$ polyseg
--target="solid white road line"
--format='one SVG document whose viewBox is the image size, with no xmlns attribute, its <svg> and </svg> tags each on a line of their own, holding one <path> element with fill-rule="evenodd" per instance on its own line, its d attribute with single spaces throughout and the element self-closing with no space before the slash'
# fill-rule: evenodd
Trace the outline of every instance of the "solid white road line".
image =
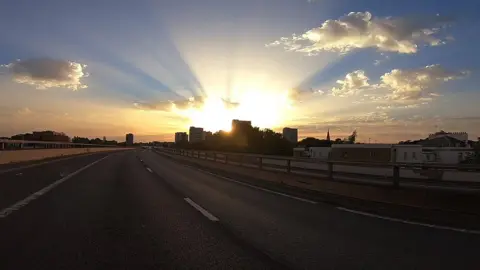
<svg viewBox="0 0 480 270">
<path fill-rule="evenodd" d="M 219 219 L 210 213 L 199 205 L 194 202 L 189 198 L 184 198 L 184 200 L 197 210 L 203 214 L 206 217 L 210 220 L 215 222 L 218 221 L 219 221 Z"/>
<path fill-rule="evenodd" d="M 147 167 L 147 169 L 146 167 L 147 171 L 151 172 L 149 173 L 153 173 L 153 172 L 150 168 Z"/>
<path fill-rule="evenodd" d="M 42 189 L 32 194 L 26 198 L 0 211 L 0 218 L 5 218 L 9 215 L 30 203 L 34 200 L 47 193 L 57 186 L 74 176 L 83 171 L 94 165 L 107 158 L 108 156 L 102 158 L 81 168 L 78 170 L 62 178 Z"/>
<path fill-rule="evenodd" d="M 273 194 L 278 195 L 289 198 L 308 203 L 313 204 L 317 204 L 318 202 L 298 197 L 287 194 L 274 191 L 249 184 L 226 177 L 206 171 L 201 169 L 197 169 L 197 170 L 223 179 L 232 182 L 242 185 L 246 186 L 259 190 Z M 193 167 L 192 167 L 190 168 L 195 168 Z"/>
<path fill-rule="evenodd" d="M 343 211 L 370 217 L 389 221 L 396 222 L 413 225 L 420 226 L 437 229 L 443 230 L 447 230 L 464 233 L 472 234 L 476 234 L 480 235 L 480 231 L 464 229 L 445 226 L 443 226 L 431 224 L 411 221 L 388 217 L 360 211 L 350 209 L 342 207 L 337 207 L 337 209 Z"/>
</svg>

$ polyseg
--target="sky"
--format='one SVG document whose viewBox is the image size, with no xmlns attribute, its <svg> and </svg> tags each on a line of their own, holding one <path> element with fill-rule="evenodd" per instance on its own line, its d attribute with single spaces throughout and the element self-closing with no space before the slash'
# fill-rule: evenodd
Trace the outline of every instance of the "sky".
<svg viewBox="0 0 480 270">
<path fill-rule="evenodd" d="M 474 141 L 480 134 L 480 91 L 479 86 L 480 2 L 472 0 L 257 0 L 212 0 L 62 1 L 58 0 L 28 1 L 3 1 L 0 11 L 0 137 L 39 130 L 55 130 L 70 135 L 124 140 L 126 133 L 134 133 L 137 141 L 172 141 L 175 132 L 188 130 L 189 125 L 198 126 L 211 131 L 228 130 L 232 119 L 251 120 L 254 125 L 279 131 L 284 127 L 299 128 L 299 138 L 310 136 L 324 138 L 328 129 L 333 138 L 344 138 L 357 129 L 359 142 L 395 143 L 401 140 L 424 138 L 435 131 L 466 131 Z"/>
</svg>

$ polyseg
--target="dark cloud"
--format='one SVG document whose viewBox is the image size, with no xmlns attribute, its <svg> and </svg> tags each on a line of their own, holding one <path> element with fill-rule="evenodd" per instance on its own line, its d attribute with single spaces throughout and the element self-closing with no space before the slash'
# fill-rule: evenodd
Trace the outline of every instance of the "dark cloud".
<svg viewBox="0 0 480 270">
<path fill-rule="evenodd" d="M 84 70 L 86 65 L 66 60 L 59 60 L 44 58 L 40 59 L 36 59 L 18 60 L 7 65 L 3 65 L 13 77 L 13 80 L 18 83 L 33 85 L 38 89 L 44 89 L 56 87 L 63 87 L 75 90 L 86 88 L 86 85 L 82 84 L 80 80 L 88 75 Z"/>
</svg>

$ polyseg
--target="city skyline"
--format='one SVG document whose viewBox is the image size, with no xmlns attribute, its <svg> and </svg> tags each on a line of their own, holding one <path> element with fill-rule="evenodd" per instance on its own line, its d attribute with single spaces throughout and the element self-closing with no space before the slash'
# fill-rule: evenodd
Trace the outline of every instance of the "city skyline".
<svg viewBox="0 0 480 270">
<path fill-rule="evenodd" d="M 333 139 L 346 137 L 354 130 L 358 131 L 360 141 L 397 142 L 403 140 L 424 138 L 439 130 L 468 132 L 471 140 L 480 136 L 480 107 L 476 105 L 480 99 L 478 61 L 475 44 L 480 40 L 475 30 L 479 25 L 477 4 L 472 1 L 392 1 L 379 5 L 377 0 L 315 1 L 299 0 L 183 1 L 138 1 L 134 4 L 119 3 L 115 5 L 90 1 L 66 4 L 57 1 L 31 2 L 28 7 L 11 2 L 0 10 L 0 31 L 3 40 L 0 49 L 0 137 L 40 130 L 53 130 L 81 137 L 104 137 L 120 140 L 132 132 L 139 141 L 173 141 L 175 132 L 188 130 L 189 126 L 201 127 L 208 131 L 227 130 L 233 118 L 251 120 L 253 125 L 281 132 L 283 127 L 298 128 L 298 139 L 309 137 L 323 138 L 329 129 Z M 23 21 L 19 15 L 29 16 L 29 22 Z M 65 17 L 72 10 L 76 10 L 75 14 Z"/>
</svg>

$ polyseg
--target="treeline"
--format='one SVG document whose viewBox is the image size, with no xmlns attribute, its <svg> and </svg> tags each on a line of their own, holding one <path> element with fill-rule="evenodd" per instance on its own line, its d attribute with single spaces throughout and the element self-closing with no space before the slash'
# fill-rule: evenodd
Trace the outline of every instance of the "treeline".
<svg viewBox="0 0 480 270">
<path fill-rule="evenodd" d="M 297 143 L 293 143 L 285 139 L 282 134 L 269 129 L 261 129 L 257 127 L 246 127 L 242 130 L 229 132 L 220 131 L 206 137 L 204 141 L 196 143 L 183 142 L 175 145 L 175 147 L 181 148 L 203 150 L 230 152 L 236 152 L 251 153 L 267 155 L 279 155 L 292 156 L 294 147 L 300 146 L 309 147 L 328 147 L 335 143 L 354 143 L 357 135 L 356 130 L 348 138 L 342 139 L 336 139 L 335 141 L 321 140 L 312 137 L 306 138 Z"/>
<path fill-rule="evenodd" d="M 115 140 L 106 140 L 105 136 L 103 139 L 98 138 L 92 139 L 91 139 L 84 137 L 78 137 L 76 136 L 71 139 L 72 143 L 90 144 L 105 145 L 120 145 L 123 143 L 119 143 Z"/>
</svg>

